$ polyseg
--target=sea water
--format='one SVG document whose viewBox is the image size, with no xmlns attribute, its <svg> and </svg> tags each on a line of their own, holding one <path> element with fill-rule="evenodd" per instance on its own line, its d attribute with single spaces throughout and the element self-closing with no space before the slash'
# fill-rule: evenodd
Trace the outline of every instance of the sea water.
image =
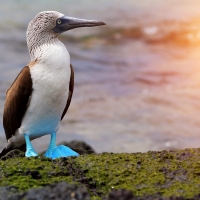
<svg viewBox="0 0 200 200">
<path fill-rule="evenodd" d="M 152 0 L 142 0 L 138 1 L 128 0 L 124 1 L 114 0 L 86 0 L 58 0 L 38 1 L 22 0 L 18 1 L 12 0 L 5 1 L 1 0 L 0 13 L 0 117 L 0 148 L 4 147 L 6 143 L 2 122 L 5 93 L 19 72 L 30 60 L 26 44 L 26 29 L 29 22 L 38 12 L 45 10 L 55 10 L 69 16 L 80 18 L 101 20 L 107 23 L 105 27 L 75 29 L 63 34 L 61 38 L 71 55 L 71 61 L 75 71 L 75 87 L 71 105 L 61 125 L 57 138 L 58 142 L 74 140 L 83 140 L 92 145 L 97 152 L 109 151 L 116 152 L 131 152 L 193 147 L 200 147 L 200 10 L 200 0 L 170 0 L 166 1 Z M 46 136 L 33 142 L 38 151 L 46 150 L 49 140 Z"/>
</svg>

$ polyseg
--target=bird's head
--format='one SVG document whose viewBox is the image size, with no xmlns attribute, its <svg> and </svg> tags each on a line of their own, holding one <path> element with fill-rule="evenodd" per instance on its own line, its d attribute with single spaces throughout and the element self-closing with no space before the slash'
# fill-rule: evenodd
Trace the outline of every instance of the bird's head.
<svg viewBox="0 0 200 200">
<path fill-rule="evenodd" d="M 39 13 L 38 13 L 34 19 L 29 23 L 27 31 L 27 42 L 30 54 L 31 54 L 31 50 L 32 51 L 39 46 L 49 42 L 60 34 L 71 29 L 83 27 L 91 27 L 105 25 L 105 23 L 100 21 L 80 19 L 66 16 L 64 14 L 54 11 L 44 11 Z"/>
</svg>

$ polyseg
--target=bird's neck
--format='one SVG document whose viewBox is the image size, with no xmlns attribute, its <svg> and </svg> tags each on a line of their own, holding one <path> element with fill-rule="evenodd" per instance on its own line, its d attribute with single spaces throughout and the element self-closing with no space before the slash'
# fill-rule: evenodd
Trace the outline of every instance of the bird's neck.
<svg viewBox="0 0 200 200">
<path fill-rule="evenodd" d="M 27 37 L 27 44 L 29 52 L 31 59 L 31 61 L 38 60 L 42 59 L 42 58 L 47 50 L 53 46 L 61 45 L 61 46 L 63 45 L 58 39 L 56 36 L 49 33 L 49 34 L 45 32 L 45 33 L 42 32 L 36 35 L 35 33 L 32 37 Z"/>
<path fill-rule="evenodd" d="M 48 68 L 49 68 L 49 70 L 56 68 L 69 67 L 70 65 L 70 56 L 65 46 L 61 41 L 56 38 L 54 38 L 49 41 L 42 44 L 35 46 L 31 52 L 29 47 L 29 49 L 31 60 L 30 64 L 33 63 L 35 63 L 36 60 L 40 66 L 44 66 Z"/>
</svg>

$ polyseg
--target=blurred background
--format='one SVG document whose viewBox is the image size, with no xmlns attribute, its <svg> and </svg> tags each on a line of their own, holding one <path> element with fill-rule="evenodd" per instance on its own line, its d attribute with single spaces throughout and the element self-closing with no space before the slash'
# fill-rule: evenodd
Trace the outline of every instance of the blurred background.
<svg viewBox="0 0 200 200">
<path fill-rule="evenodd" d="M 66 46 L 71 56 L 71 62 L 75 70 L 75 89 L 70 108 L 61 125 L 58 136 L 58 142 L 74 140 L 83 140 L 90 144 L 97 152 L 132 152 L 193 147 L 200 147 L 200 8 L 200 0 L 169 0 L 165 1 L 155 0 L 128 0 L 124 1 L 118 0 L 33 0 L 9 0 L 5 1 L 0 0 L 0 122 L 0 149 L 4 147 L 6 142 L 2 122 L 3 109 L 6 91 L 22 68 L 29 63 L 30 59 L 26 43 L 26 31 L 28 23 L 39 12 L 45 10 L 55 10 L 69 16 L 80 18 L 101 20 L 106 22 L 107 26 L 101 27 L 75 29 L 63 34 L 60 38 Z M 49 141 L 49 135 L 34 141 L 34 146 L 41 151 L 47 148 Z"/>
</svg>

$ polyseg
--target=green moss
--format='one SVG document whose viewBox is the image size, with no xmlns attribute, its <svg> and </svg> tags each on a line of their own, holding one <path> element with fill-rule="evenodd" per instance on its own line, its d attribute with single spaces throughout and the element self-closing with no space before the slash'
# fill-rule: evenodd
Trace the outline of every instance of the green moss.
<svg viewBox="0 0 200 200">
<path fill-rule="evenodd" d="M 151 195 L 159 193 L 164 197 L 177 196 L 182 196 L 186 198 L 191 198 L 198 194 L 199 194 L 200 182 L 200 149 L 188 149 L 184 150 L 164 151 L 158 152 L 136 153 L 131 154 L 125 153 L 117 154 L 109 153 L 84 155 L 76 158 L 66 158 L 54 160 L 46 159 L 42 157 L 31 158 L 15 157 L 0 161 L 0 186 L 13 185 L 22 190 L 26 190 L 33 187 L 37 187 L 56 182 L 65 181 L 69 183 L 73 183 L 84 184 L 92 194 L 92 199 L 96 200 L 100 199 L 99 196 L 105 196 L 110 190 L 122 188 L 133 191 L 134 196 L 138 196 Z"/>
<path fill-rule="evenodd" d="M 15 186 L 21 190 L 27 190 L 31 188 L 43 186 L 48 184 L 62 181 L 71 182 L 72 182 L 72 177 L 68 174 L 67 169 L 61 168 L 56 168 L 54 163 L 50 160 L 42 158 L 34 157 L 36 158 L 26 158 L 16 157 L 18 158 L 13 158 L 5 160 L 0 162 L 0 184 L 1 186 L 5 186 L 10 185 Z M 62 173 L 60 170 L 62 169 Z"/>
<path fill-rule="evenodd" d="M 133 191 L 134 195 L 139 196 L 150 195 L 158 193 L 165 197 L 174 196 L 181 196 L 189 198 L 199 193 L 200 179 L 200 153 L 199 149 L 187 149 L 189 150 L 176 151 L 166 152 L 168 151 L 157 152 L 153 152 L 128 154 L 124 153 L 120 154 L 116 154 L 106 153 L 97 155 L 83 156 L 75 160 L 81 170 L 87 170 L 86 177 L 90 178 L 94 182 L 96 182 L 97 189 L 103 194 L 107 194 L 110 190 L 114 189 L 124 188 Z"/>
</svg>

